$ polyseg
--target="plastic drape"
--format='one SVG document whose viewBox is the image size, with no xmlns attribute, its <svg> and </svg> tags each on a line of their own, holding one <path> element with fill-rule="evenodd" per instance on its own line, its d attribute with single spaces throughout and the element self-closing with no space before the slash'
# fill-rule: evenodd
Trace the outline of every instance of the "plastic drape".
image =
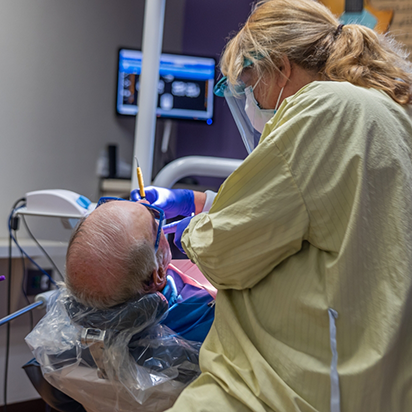
<svg viewBox="0 0 412 412">
<path fill-rule="evenodd" d="M 44 377 L 52 385 L 81 403 L 88 412 L 123 411 L 162 411 L 171 406 L 184 388 L 199 375 L 198 356 L 201 343 L 188 341 L 181 338 L 168 328 L 158 323 L 167 315 L 168 303 L 160 293 L 145 295 L 137 299 L 104 311 L 84 307 L 72 298 L 64 287 L 53 295 L 48 304 L 47 313 L 26 338 L 27 343 L 41 366 Z"/>
</svg>

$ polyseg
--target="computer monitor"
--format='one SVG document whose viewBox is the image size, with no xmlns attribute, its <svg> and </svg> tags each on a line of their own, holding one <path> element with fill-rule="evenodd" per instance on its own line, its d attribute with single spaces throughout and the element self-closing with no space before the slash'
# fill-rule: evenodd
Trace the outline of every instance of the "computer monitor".
<svg viewBox="0 0 412 412">
<path fill-rule="evenodd" d="M 159 71 L 158 98 L 156 113 L 158 117 L 177 119 L 187 119 L 204 121 L 210 125 L 213 120 L 213 91 L 215 72 L 215 60 L 211 58 L 172 54 L 161 54 Z M 142 51 L 126 49 L 119 49 L 117 95 L 116 112 L 123 115 L 136 115 L 138 108 L 139 79 L 142 65 Z"/>
</svg>

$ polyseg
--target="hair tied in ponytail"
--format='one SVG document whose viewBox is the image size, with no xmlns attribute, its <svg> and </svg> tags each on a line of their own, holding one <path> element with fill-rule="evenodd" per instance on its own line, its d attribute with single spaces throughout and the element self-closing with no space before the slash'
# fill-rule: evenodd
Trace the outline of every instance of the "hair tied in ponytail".
<svg viewBox="0 0 412 412">
<path fill-rule="evenodd" d="M 334 34 L 335 37 L 339 35 L 342 31 L 342 29 L 345 25 L 344 24 L 340 24 L 340 26 L 339 24 Z"/>
</svg>

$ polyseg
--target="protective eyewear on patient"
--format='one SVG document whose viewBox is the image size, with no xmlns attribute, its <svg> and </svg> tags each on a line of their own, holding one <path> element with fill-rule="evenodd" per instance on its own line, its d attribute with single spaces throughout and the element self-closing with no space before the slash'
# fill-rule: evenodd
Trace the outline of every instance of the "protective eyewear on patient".
<svg viewBox="0 0 412 412">
<path fill-rule="evenodd" d="M 154 246 L 155 252 L 157 252 L 160 240 L 161 234 L 162 229 L 165 218 L 165 214 L 163 210 L 155 206 L 149 204 L 143 203 L 138 203 L 147 208 L 154 218 L 158 223 L 158 226 L 156 238 Z M 101 197 L 97 203 L 96 208 L 105 203 L 113 201 L 126 201 L 136 203 L 136 202 L 129 200 L 121 198 L 113 197 Z"/>
</svg>

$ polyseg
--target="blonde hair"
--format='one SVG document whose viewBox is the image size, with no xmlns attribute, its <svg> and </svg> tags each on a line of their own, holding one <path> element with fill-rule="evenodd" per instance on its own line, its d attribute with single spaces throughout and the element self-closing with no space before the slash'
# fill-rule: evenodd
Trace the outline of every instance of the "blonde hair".
<svg viewBox="0 0 412 412">
<path fill-rule="evenodd" d="M 244 69 L 244 61 L 250 61 L 253 69 L 260 79 L 264 74 L 277 75 L 281 73 L 279 69 L 285 56 L 293 63 L 307 70 L 321 75 L 323 80 L 346 81 L 359 86 L 383 90 L 394 100 L 404 106 L 412 101 L 412 71 L 408 56 L 394 40 L 386 36 L 380 35 L 368 28 L 360 25 L 351 24 L 340 27 L 337 19 L 328 8 L 314 0 L 265 0 L 257 3 L 243 28 L 228 43 L 222 56 L 220 64 L 222 73 L 227 76 L 229 84 L 236 85 Z"/>
</svg>

